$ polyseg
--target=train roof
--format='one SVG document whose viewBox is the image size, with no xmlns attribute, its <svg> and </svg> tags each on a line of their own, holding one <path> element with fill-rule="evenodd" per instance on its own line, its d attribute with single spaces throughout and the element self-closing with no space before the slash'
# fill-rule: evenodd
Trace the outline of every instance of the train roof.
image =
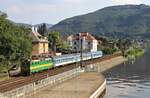
<svg viewBox="0 0 150 98">
<path fill-rule="evenodd" d="M 54 59 L 62 58 L 67 57 L 76 56 L 80 56 L 80 53 L 76 53 L 72 54 L 68 54 L 57 56 L 53 56 Z M 93 54 L 98 53 L 102 53 L 102 51 L 97 51 L 93 52 L 84 52 L 83 55 L 86 54 L 92 54 L 95 53 Z"/>
</svg>

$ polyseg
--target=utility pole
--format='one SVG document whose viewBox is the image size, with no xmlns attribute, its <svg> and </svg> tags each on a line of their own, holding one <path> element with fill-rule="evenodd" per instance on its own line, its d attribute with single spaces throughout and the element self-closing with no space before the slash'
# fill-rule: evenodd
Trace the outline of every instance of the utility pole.
<svg viewBox="0 0 150 98">
<path fill-rule="evenodd" d="M 80 60 L 81 58 L 80 62 L 80 66 L 82 69 L 83 65 L 83 61 L 82 63 L 83 59 L 83 39 L 81 37 L 81 41 L 80 45 L 81 43 L 80 50 Z"/>
</svg>

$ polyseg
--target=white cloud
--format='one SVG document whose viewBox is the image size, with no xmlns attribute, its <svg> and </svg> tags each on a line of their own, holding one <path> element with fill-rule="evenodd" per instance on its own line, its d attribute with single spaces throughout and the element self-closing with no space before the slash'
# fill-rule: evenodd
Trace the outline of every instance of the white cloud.
<svg viewBox="0 0 150 98">
<path fill-rule="evenodd" d="M 137 4 L 145 2 L 142 0 L 35 0 L 0 0 L 0 10 L 1 10 L 7 13 L 10 19 L 15 21 L 18 22 L 23 22 L 28 23 L 32 21 L 32 23 L 37 23 L 44 22 L 55 23 L 60 22 L 58 21 L 74 16 L 89 13 L 104 7 L 109 6 L 123 4 Z"/>
<path fill-rule="evenodd" d="M 139 4 L 143 2 L 143 0 L 113 0 L 111 1 L 115 4 Z"/>
</svg>

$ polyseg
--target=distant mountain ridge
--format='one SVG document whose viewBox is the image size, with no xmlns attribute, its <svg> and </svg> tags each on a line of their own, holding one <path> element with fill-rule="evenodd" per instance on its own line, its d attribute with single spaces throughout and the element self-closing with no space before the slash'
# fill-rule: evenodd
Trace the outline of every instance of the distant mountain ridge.
<svg viewBox="0 0 150 98">
<path fill-rule="evenodd" d="M 146 38 L 146 37 L 150 38 L 150 6 L 142 4 L 138 5 L 125 5 L 106 7 L 104 8 L 88 14 L 77 16 L 70 18 L 66 19 L 62 21 L 50 28 L 50 30 L 56 30 L 61 32 L 63 36 L 64 35 L 76 34 L 74 33 L 76 33 L 85 31 L 90 32 L 95 35 L 101 36 L 120 37 L 142 37 Z"/>
<path fill-rule="evenodd" d="M 15 25 L 20 26 L 24 26 L 28 28 L 32 27 L 30 26 L 38 27 L 42 25 L 43 24 L 45 23 L 36 24 L 34 25 L 22 23 L 14 23 Z M 50 24 L 46 23 L 45 22 L 47 29 L 50 29 L 53 25 L 54 24 Z"/>
</svg>

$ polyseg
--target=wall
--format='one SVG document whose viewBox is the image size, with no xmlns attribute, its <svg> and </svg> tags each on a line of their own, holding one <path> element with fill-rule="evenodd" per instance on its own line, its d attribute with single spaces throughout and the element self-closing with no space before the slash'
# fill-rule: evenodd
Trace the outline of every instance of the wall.
<svg viewBox="0 0 150 98">
<path fill-rule="evenodd" d="M 103 62 L 94 63 L 88 66 L 92 66 L 90 67 L 93 68 L 95 71 L 102 72 L 106 71 L 110 69 L 123 63 L 128 60 L 122 56 L 120 56 L 106 60 L 102 61 Z"/>
<path fill-rule="evenodd" d="M 46 85 L 50 85 L 53 86 L 57 84 L 55 83 L 60 83 L 71 78 L 75 77 L 81 73 L 82 71 L 83 73 L 83 69 L 79 68 L 78 68 L 71 70 L 57 75 L 45 78 L 45 79 L 37 81 L 33 83 L 31 83 L 22 87 L 18 88 L 15 89 L 1 94 L 0 92 L 0 98 L 24 98 L 31 95 L 32 94 L 34 94 L 34 92 L 39 92 L 37 91 L 43 89 L 41 88 L 48 86 Z"/>
<path fill-rule="evenodd" d="M 36 42 L 38 43 L 32 43 L 32 55 L 35 55 L 43 53 L 48 53 L 48 43 L 42 42 L 44 43 L 40 42 L 42 43 Z"/>
</svg>

